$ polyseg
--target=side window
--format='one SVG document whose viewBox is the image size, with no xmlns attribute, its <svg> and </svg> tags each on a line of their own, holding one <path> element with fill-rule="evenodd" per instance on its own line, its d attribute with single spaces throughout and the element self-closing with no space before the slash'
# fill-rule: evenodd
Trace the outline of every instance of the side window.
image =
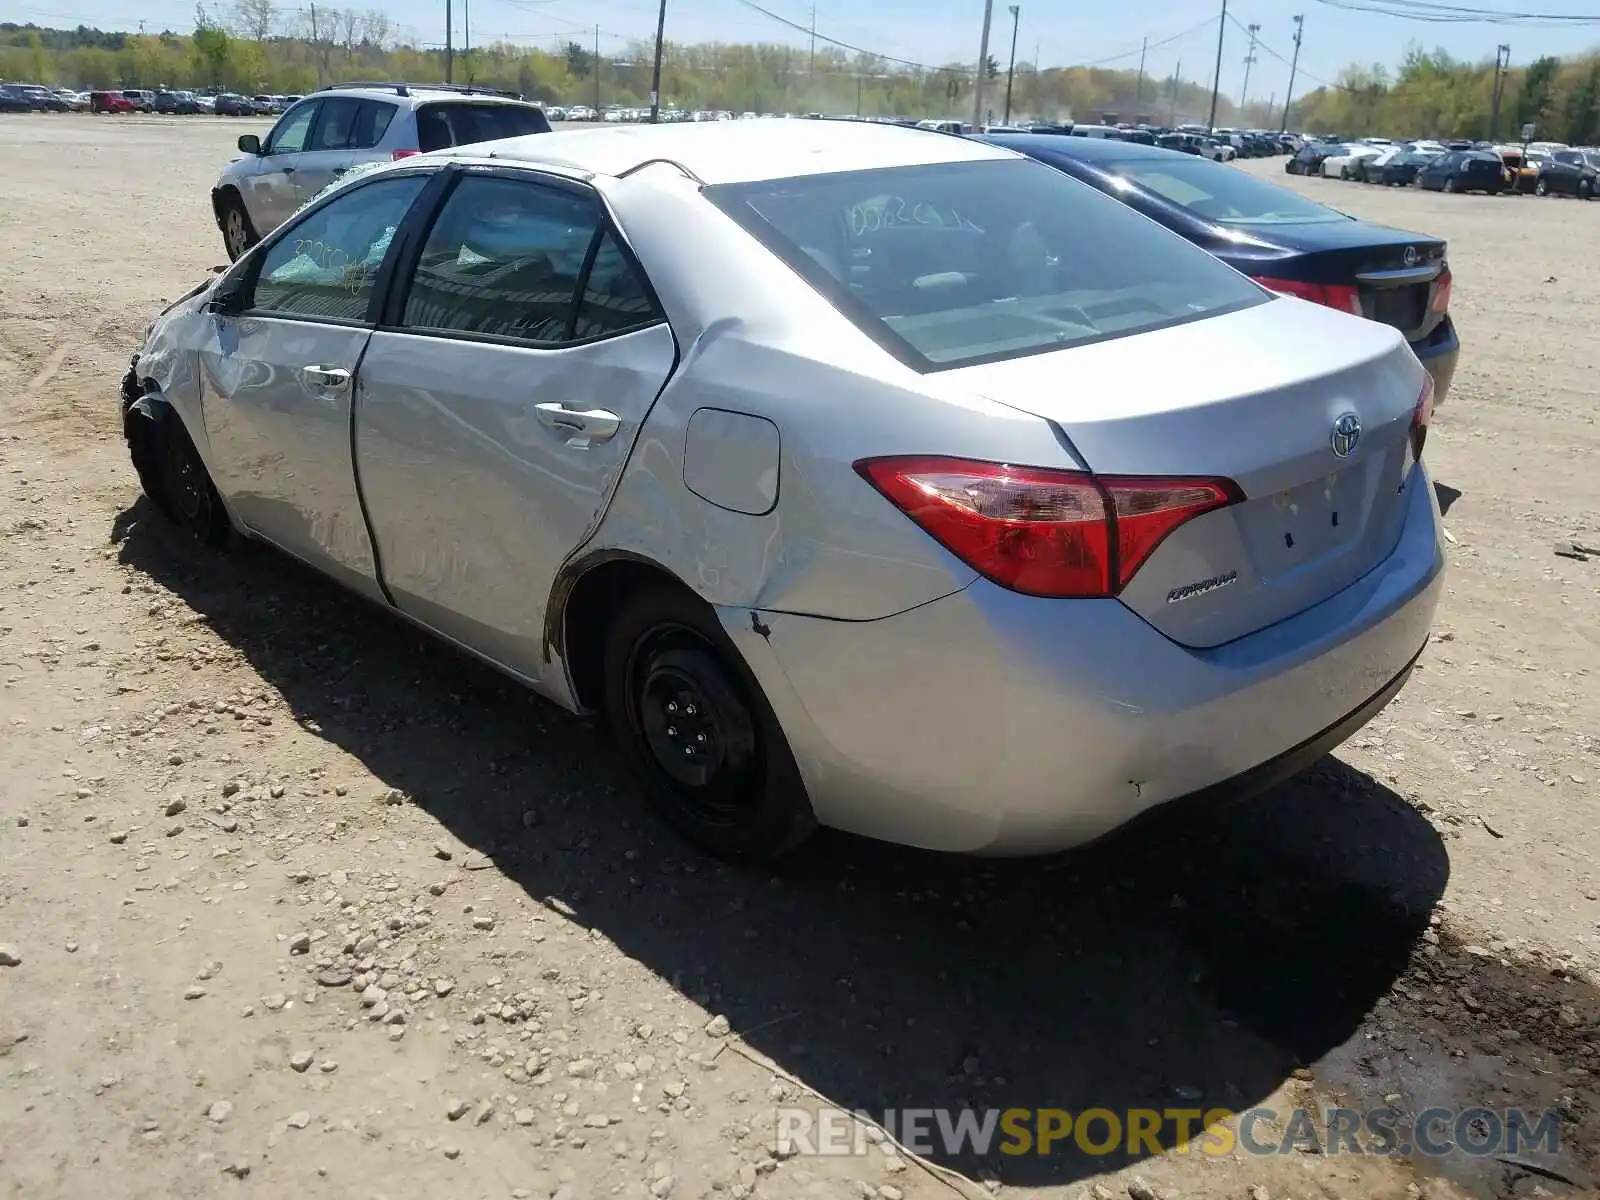
<svg viewBox="0 0 1600 1200">
<path fill-rule="evenodd" d="M 601 216 L 595 201 L 532 182 L 487 176 L 462 178 L 444 205 L 425 244 L 408 293 L 403 318 L 405 327 L 487 335 L 546 345 L 566 342 L 575 313 L 577 282 Z"/>
<path fill-rule="evenodd" d="M 402 218 L 427 181 L 427 175 L 411 174 L 358 186 L 303 218 L 265 251 L 250 307 L 256 312 L 362 321 L 366 318 L 378 268 Z"/>
<path fill-rule="evenodd" d="M 596 254 L 579 308 L 574 337 L 581 340 L 618 334 L 660 322 L 664 317 L 656 306 L 645 280 L 624 251 L 615 234 L 608 230 L 603 237 Z"/>
<path fill-rule="evenodd" d="M 297 153 L 305 149 L 315 114 L 319 106 L 318 101 L 300 105 L 290 110 L 280 121 L 269 136 L 266 148 L 267 154 L 286 153 Z"/>
<path fill-rule="evenodd" d="M 321 102 L 321 113 L 306 149 L 313 151 L 345 150 L 356 147 L 353 138 L 361 107 L 361 101 L 347 98 L 325 100 Z"/>
<path fill-rule="evenodd" d="M 395 106 L 381 101 L 362 101 L 355 123 L 351 147 L 357 149 L 369 149 L 374 147 L 382 140 L 395 113 Z"/>
</svg>

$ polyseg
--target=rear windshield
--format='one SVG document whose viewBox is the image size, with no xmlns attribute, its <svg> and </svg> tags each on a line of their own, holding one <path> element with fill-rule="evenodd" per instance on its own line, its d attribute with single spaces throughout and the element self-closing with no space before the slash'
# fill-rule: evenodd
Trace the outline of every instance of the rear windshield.
<svg viewBox="0 0 1600 1200">
<path fill-rule="evenodd" d="M 1103 164 L 1107 170 L 1208 221 L 1229 225 L 1249 225 L 1326 223 L 1346 221 L 1348 217 L 1286 189 L 1236 169 L 1199 158 L 1140 158 L 1113 161 Z"/>
<path fill-rule="evenodd" d="M 543 110 L 531 105 L 460 102 L 442 102 L 420 106 L 416 115 L 420 150 L 425 152 L 451 147 L 552 131 Z"/>
<path fill-rule="evenodd" d="M 1221 262 L 1112 199 L 1039 162 L 1010 160 L 890 168 L 708 187 L 702 193 L 804 277 L 864 331 L 910 367 L 924 372 L 1050 351 L 1071 345 L 1134 334 L 1264 302 L 1265 294 Z"/>
</svg>

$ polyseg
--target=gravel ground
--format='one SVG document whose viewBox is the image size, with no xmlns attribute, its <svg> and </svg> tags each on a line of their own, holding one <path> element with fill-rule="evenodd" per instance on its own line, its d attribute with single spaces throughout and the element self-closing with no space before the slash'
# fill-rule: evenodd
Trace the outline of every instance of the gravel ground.
<svg viewBox="0 0 1600 1200">
<path fill-rule="evenodd" d="M 0 120 L 0 845 L 0 1197 L 601 1197 L 810 1197 L 875 1200 L 1038 1191 L 1075 1198 L 1580 1195 L 1599 1171 L 1600 919 L 1596 605 L 1600 563 L 1555 556 L 1558 539 L 1600 543 L 1594 379 L 1600 204 L 1443 196 L 1307 179 L 1289 185 L 1361 216 L 1450 238 L 1464 361 L 1428 446 L 1452 534 L 1450 586 L 1424 663 L 1401 698 L 1340 753 L 1267 798 L 1204 823 L 1041 863 L 954 860 L 826 836 L 775 875 L 734 871 L 683 849 L 641 811 L 603 736 L 261 549 L 207 556 L 173 541 L 141 500 L 114 421 L 116 383 L 152 311 L 223 259 L 207 190 L 245 121 L 67 116 Z M 1288 1108 L 1295 1104 L 1556 1108 L 1561 1152 L 1520 1162 L 1457 1153 L 1440 1161 L 1332 1154 L 938 1155 L 949 1176 L 872 1142 L 863 1155 L 788 1158 L 773 1139 L 776 1105 L 818 1106 L 813 1090 L 841 1107 Z M 1276 159 L 1240 167 L 1285 179 Z"/>
</svg>

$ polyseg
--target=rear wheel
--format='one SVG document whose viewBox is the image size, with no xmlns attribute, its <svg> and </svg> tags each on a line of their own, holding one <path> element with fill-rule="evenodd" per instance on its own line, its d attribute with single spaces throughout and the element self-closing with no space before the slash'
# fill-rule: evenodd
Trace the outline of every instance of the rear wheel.
<svg viewBox="0 0 1600 1200">
<path fill-rule="evenodd" d="M 1457 188 L 1456 182 L 1453 176 L 1448 176 L 1443 180 L 1442 190 L 1447 193 L 1452 193 L 1456 192 Z"/>
<path fill-rule="evenodd" d="M 1578 186 L 1578 198 L 1585 200 L 1590 200 L 1593 196 L 1593 185 L 1591 181 L 1587 179 L 1580 179 Z"/>
<path fill-rule="evenodd" d="M 235 261 L 260 240 L 242 201 L 235 193 L 230 192 L 220 200 L 220 223 L 229 260 Z"/>
<path fill-rule="evenodd" d="M 1534 189 L 1536 195 L 1542 197 L 1547 196 L 1549 191 L 1548 182 L 1543 178 L 1539 178 Z"/>
<path fill-rule="evenodd" d="M 681 835 L 715 855 L 737 861 L 769 861 L 796 847 L 816 829 L 816 823 L 788 743 L 758 684 L 708 606 L 687 591 L 662 586 L 640 594 L 621 609 L 608 632 L 604 654 L 604 706 L 606 717 L 657 812 Z"/>
</svg>

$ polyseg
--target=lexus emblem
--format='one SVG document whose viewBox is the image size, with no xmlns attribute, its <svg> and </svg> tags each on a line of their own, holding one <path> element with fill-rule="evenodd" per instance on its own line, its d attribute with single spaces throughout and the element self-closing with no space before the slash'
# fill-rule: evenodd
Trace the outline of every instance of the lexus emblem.
<svg viewBox="0 0 1600 1200">
<path fill-rule="evenodd" d="M 1359 443 L 1362 427 L 1359 417 L 1354 412 L 1346 412 L 1338 417 L 1334 423 L 1331 436 L 1331 446 L 1335 455 L 1340 458 L 1348 458 Z"/>
<path fill-rule="evenodd" d="M 1403 253 L 1403 262 L 1406 267 L 1412 267 L 1416 266 L 1419 260 L 1419 255 L 1415 246 L 1407 246 Z"/>
</svg>

